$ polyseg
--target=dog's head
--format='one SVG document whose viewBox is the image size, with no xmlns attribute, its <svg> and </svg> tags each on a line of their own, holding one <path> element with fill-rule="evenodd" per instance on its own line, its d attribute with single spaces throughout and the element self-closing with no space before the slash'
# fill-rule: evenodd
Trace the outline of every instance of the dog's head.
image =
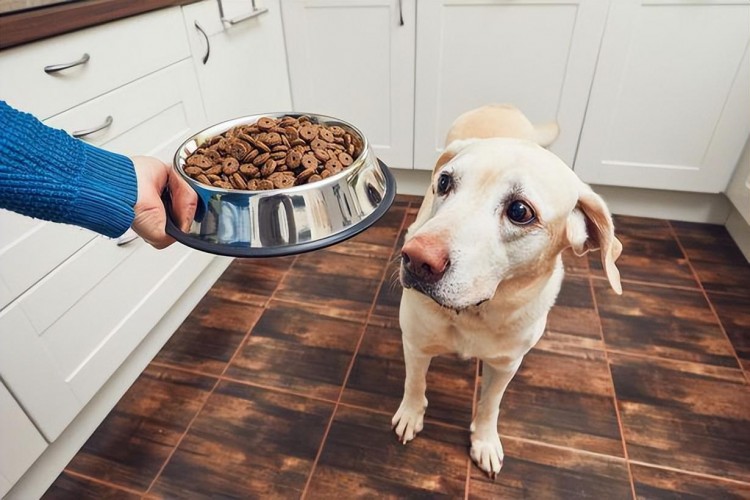
<svg viewBox="0 0 750 500">
<path fill-rule="evenodd" d="M 402 251 L 401 282 L 404 287 L 418 290 L 445 307 L 461 310 L 491 299 L 502 284 L 549 275 L 555 267 L 559 253 L 570 246 L 579 256 L 593 249 L 601 249 L 603 265 L 612 288 L 621 294 L 619 273 L 614 263 L 623 248 L 615 237 L 611 215 L 602 199 L 577 177 L 558 157 L 531 141 L 510 138 L 455 140 L 440 157 L 433 173 L 431 187 L 416 222 L 409 228 Z"/>
</svg>

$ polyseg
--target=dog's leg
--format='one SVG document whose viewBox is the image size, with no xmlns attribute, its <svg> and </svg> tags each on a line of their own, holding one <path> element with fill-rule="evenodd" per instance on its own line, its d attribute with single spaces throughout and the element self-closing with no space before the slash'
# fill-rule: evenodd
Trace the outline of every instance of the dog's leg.
<svg viewBox="0 0 750 500">
<path fill-rule="evenodd" d="M 472 436 L 471 440 L 472 444 L 470 452 L 471 457 L 481 469 L 488 473 L 493 480 L 503 465 L 504 454 L 497 430 L 499 411 L 499 406 L 506 388 L 520 365 L 520 361 L 511 365 L 491 364 L 484 361 L 483 366 L 481 393 L 476 415 L 471 425 Z"/>
<path fill-rule="evenodd" d="M 391 422 L 400 441 L 404 444 L 413 439 L 423 428 L 424 414 L 428 403 L 425 395 L 426 387 L 426 375 L 432 356 L 427 355 L 412 347 L 411 348 L 405 338 L 403 343 L 406 374 L 403 399 Z"/>
</svg>

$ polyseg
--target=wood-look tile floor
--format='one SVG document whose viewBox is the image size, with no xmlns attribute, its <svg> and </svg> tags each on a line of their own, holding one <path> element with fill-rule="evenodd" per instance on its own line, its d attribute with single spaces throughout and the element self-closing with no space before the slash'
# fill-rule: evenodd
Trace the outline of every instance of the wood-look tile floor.
<svg viewBox="0 0 750 500">
<path fill-rule="evenodd" d="M 482 368 L 476 361 L 445 357 L 434 360 L 428 375 L 428 407 L 424 431 L 406 447 L 398 443 L 389 425 L 403 390 L 404 367 L 398 323 L 399 287 L 395 281 L 397 255 L 405 229 L 415 218 L 420 198 L 402 196 L 376 226 L 348 242 L 314 253 L 278 259 L 234 261 L 46 493 L 45 498 L 436 498 L 750 498 L 750 267 L 722 227 L 629 217 L 616 217 L 617 231 L 626 248 L 619 262 L 625 293 L 618 297 L 608 287 L 596 255 L 581 258 L 565 255 L 566 279 L 542 340 L 526 357 L 501 406 L 499 427 L 506 455 L 503 471 L 493 482 L 468 460 L 469 430 Z"/>
</svg>

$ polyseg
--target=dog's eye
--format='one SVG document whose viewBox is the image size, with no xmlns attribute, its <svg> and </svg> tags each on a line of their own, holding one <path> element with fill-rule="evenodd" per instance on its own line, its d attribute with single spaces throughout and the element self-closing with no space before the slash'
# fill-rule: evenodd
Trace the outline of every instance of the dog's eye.
<svg viewBox="0 0 750 500">
<path fill-rule="evenodd" d="M 440 174 L 437 184 L 437 193 L 440 195 L 444 195 L 448 193 L 451 189 L 453 185 L 453 180 L 450 174 L 444 172 Z"/>
<path fill-rule="evenodd" d="M 516 200 L 509 205 L 506 213 L 509 219 L 514 223 L 520 225 L 524 225 L 532 222 L 535 218 L 534 212 L 529 205 L 522 201 Z"/>
</svg>

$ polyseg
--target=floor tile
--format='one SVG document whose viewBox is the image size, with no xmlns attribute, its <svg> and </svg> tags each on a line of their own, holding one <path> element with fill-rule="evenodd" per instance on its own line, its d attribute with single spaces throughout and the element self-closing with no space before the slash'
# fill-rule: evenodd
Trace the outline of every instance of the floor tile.
<svg viewBox="0 0 750 500">
<path fill-rule="evenodd" d="M 339 407 L 309 487 L 308 498 L 314 499 L 345 498 L 463 498 L 465 487 L 467 456 L 469 433 L 465 431 L 435 425 L 426 427 L 414 440 L 405 445 L 399 443 L 390 428 L 390 417 L 357 409 Z"/>
<path fill-rule="evenodd" d="M 596 280 L 595 287 L 596 298 L 601 319 L 604 339 L 608 348 L 628 353 L 649 355 L 737 368 L 737 362 L 730 345 L 702 292 L 698 291 L 654 287 L 629 283 L 620 297 L 611 291 L 606 283 Z"/>
<path fill-rule="evenodd" d="M 316 397 L 335 401 L 338 397 L 344 379 L 363 329 L 364 324 L 343 319 L 322 307 L 317 309 L 308 306 L 277 301 L 272 301 L 257 323 L 248 339 L 224 375 L 234 379 L 251 382 L 266 386 L 281 388 Z"/>
<path fill-rule="evenodd" d="M 506 438 L 503 442 L 505 456 L 503 468 L 494 481 L 490 480 L 479 468 L 472 464 L 469 497 L 479 499 L 495 498 L 502 499 L 572 499 L 585 498 L 615 500 L 632 498 L 631 488 L 625 460 L 610 457 L 588 454 L 579 451 L 549 447 L 544 445 Z"/>
<path fill-rule="evenodd" d="M 235 302 L 246 303 L 251 305 L 262 306 L 266 304 L 279 284 L 284 275 L 293 264 L 295 257 L 275 257 L 273 258 L 245 259 L 235 259 L 229 267 L 222 275 L 212 288 L 213 293 L 225 299 Z"/>
<path fill-rule="evenodd" d="M 397 239 L 402 222 L 409 205 L 409 201 L 402 201 L 397 199 L 385 214 L 372 226 L 352 239 L 358 242 L 373 244 L 390 248 L 394 245 Z"/>
<path fill-rule="evenodd" d="M 613 396 L 614 392 L 606 358 L 603 351 L 570 347 L 563 350 L 543 339 L 525 357 L 519 370 L 510 383 L 500 406 L 499 428 L 501 435 L 530 439 L 546 443 L 620 457 L 624 456 L 622 443 Z"/>
<path fill-rule="evenodd" d="M 629 458 L 632 460 L 740 480 L 750 478 L 750 415 L 750 388 L 736 369 L 739 377 L 733 381 L 709 375 L 687 363 L 663 362 L 623 355 L 610 355 L 612 370 Z"/>
<path fill-rule="evenodd" d="M 195 421 L 151 491 L 156 495 L 167 498 L 299 498 L 311 469 L 334 405 L 230 382 L 221 382 Z"/>
<path fill-rule="evenodd" d="M 139 491 L 145 491 L 160 469 L 215 384 L 215 379 L 168 369 L 149 367 L 144 371 L 68 465 L 68 469 L 74 472 Z"/>
<path fill-rule="evenodd" d="M 554 332 L 589 338 L 597 341 L 601 340 L 600 326 L 594 303 L 588 278 L 572 276 L 566 276 L 554 307 L 549 312 L 547 324 L 547 329 Z"/>
<path fill-rule="evenodd" d="M 686 258 L 673 235 L 668 222 L 664 220 L 621 216 L 615 216 L 615 233 L 623 245 L 622 254 L 616 263 L 622 279 L 690 287 L 698 287 Z M 589 264 L 593 274 L 603 277 L 600 251 L 589 252 Z"/>
<path fill-rule="evenodd" d="M 712 292 L 708 292 L 709 299 L 713 305 L 722 324 L 745 370 L 750 374 L 750 294 L 745 296 L 720 294 Z"/>
<path fill-rule="evenodd" d="M 389 262 L 385 273 L 385 277 L 379 291 L 373 311 L 373 315 L 398 318 L 399 312 L 400 302 L 403 290 L 399 280 L 400 259 L 393 259 Z"/>
<path fill-rule="evenodd" d="M 221 374 L 239 345 L 264 311 L 261 307 L 233 301 L 224 298 L 212 290 L 203 298 L 154 359 L 154 361 L 216 375 Z"/>
<path fill-rule="evenodd" d="M 586 275 L 590 272 L 588 261 L 588 256 L 585 255 L 580 257 L 576 256 L 571 249 L 563 251 L 562 256 L 564 267 L 566 274 L 581 275 Z"/>
<path fill-rule="evenodd" d="M 303 303 L 324 304 L 328 307 L 337 309 L 350 318 L 363 321 L 367 316 L 378 289 L 388 257 L 384 255 L 379 258 L 372 258 L 372 256 L 346 255 L 336 246 L 329 249 L 313 252 L 299 256 L 294 266 L 279 287 L 275 298 Z"/>
<path fill-rule="evenodd" d="M 126 500 L 137 500 L 141 498 L 141 495 L 130 492 L 87 479 L 64 471 L 55 481 L 42 497 L 43 500 L 77 500 L 90 498 L 91 499 Z"/>
<path fill-rule="evenodd" d="M 364 338 L 342 397 L 342 403 L 361 406 L 394 414 L 398 408 L 403 394 L 405 375 L 400 328 L 368 325 Z M 476 369 L 474 360 L 461 360 L 453 356 L 441 356 L 433 359 L 427 375 L 427 392 L 428 406 L 425 417 L 427 422 L 436 422 L 455 425 L 468 429 L 471 422 Z"/>
<path fill-rule="evenodd" d="M 744 484 L 697 476 L 689 474 L 650 467 L 635 464 L 631 464 L 631 469 L 634 481 L 636 495 L 638 499 L 693 499 L 697 500 L 704 499 L 740 500 L 750 498 L 750 484 Z"/>
<path fill-rule="evenodd" d="M 729 293 L 744 296 L 750 295 L 750 265 L 733 240 L 724 226 L 671 221 L 671 223 L 691 262 L 701 282 L 706 290 Z"/>
</svg>

